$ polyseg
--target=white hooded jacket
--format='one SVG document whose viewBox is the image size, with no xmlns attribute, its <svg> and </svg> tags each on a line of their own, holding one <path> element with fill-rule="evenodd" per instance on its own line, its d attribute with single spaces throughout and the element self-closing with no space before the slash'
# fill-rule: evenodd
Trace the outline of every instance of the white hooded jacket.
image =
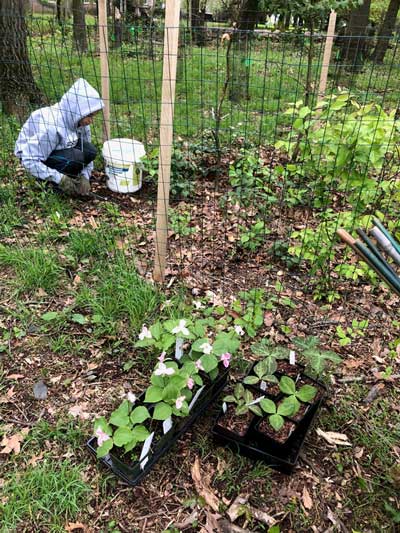
<svg viewBox="0 0 400 533">
<path fill-rule="evenodd" d="M 79 120 L 103 108 L 104 104 L 98 92 L 84 79 L 78 79 L 64 95 L 57 104 L 39 109 L 32 113 L 23 126 L 16 142 L 14 154 L 21 160 L 24 167 L 34 176 L 39 179 L 52 181 L 56 183 L 60 182 L 63 174 L 54 169 L 49 168 L 43 163 L 53 151 L 73 147 L 77 144 L 79 134 L 82 140 L 90 142 L 91 138 L 90 126 L 78 127 Z M 82 170 L 82 175 L 89 180 L 93 167 L 92 162 Z"/>
</svg>

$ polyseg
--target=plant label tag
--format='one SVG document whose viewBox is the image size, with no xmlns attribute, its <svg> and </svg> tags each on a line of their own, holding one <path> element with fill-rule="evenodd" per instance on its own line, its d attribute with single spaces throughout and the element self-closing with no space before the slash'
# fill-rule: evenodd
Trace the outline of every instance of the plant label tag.
<svg viewBox="0 0 400 533">
<path fill-rule="evenodd" d="M 227 405 L 226 402 L 223 402 L 222 407 L 223 413 L 226 413 L 227 409 Z"/>
<path fill-rule="evenodd" d="M 183 354 L 183 349 L 184 339 L 182 338 L 178 338 L 176 339 L 175 350 L 175 359 L 179 361 L 181 358 Z"/>
<path fill-rule="evenodd" d="M 260 384 L 260 388 L 263 392 L 264 391 L 267 389 L 267 384 L 266 382 L 262 380 Z"/>
<path fill-rule="evenodd" d="M 296 355 L 295 351 L 291 350 L 289 354 L 289 361 L 290 365 L 295 365 L 296 363 Z"/>
<path fill-rule="evenodd" d="M 142 468 L 142 463 L 143 463 L 142 459 L 144 459 L 146 460 L 144 464 L 146 463 L 148 458 L 147 457 L 154 435 L 154 432 L 152 432 L 147 438 L 144 442 L 141 453 L 139 459 Z"/>
<path fill-rule="evenodd" d="M 149 459 L 150 458 L 146 457 L 140 462 L 140 466 L 141 470 L 143 470 Z"/>
<path fill-rule="evenodd" d="M 190 403 L 188 408 L 189 410 L 189 412 L 197 400 L 199 396 L 204 388 L 204 384 L 196 393 L 194 397 L 192 399 Z"/>
<path fill-rule="evenodd" d="M 247 406 L 249 406 L 257 404 L 263 399 L 266 397 L 264 396 L 262 396 L 258 398 L 247 404 Z"/>
<path fill-rule="evenodd" d="M 172 422 L 172 418 L 170 415 L 170 417 L 165 420 L 164 419 L 163 426 L 163 430 L 164 434 L 168 433 L 172 427 L 173 423 Z"/>
</svg>

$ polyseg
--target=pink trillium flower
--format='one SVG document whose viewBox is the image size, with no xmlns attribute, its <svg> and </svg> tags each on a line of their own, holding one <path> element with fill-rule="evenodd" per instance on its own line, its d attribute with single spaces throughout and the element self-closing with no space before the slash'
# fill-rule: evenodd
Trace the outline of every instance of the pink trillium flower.
<svg viewBox="0 0 400 533">
<path fill-rule="evenodd" d="M 158 376 L 169 375 L 173 375 L 175 372 L 174 368 L 167 367 L 163 362 L 160 362 L 158 365 L 157 369 L 154 372 L 154 374 Z"/>
<path fill-rule="evenodd" d="M 186 398 L 184 397 L 186 396 L 181 396 L 176 399 L 175 405 L 177 409 L 181 409 Z"/>
<path fill-rule="evenodd" d="M 231 358 L 232 356 L 228 351 L 220 356 L 220 361 L 223 362 L 224 367 L 227 368 L 229 367 Z"/>
<path fill-rule="evenodd" d="M 190 376 L 187 381 L 187 387 L 190 389 L 188 390 L 192 390 L 194 386 L 194 381 Z"/>
<path fill-rule="evenodd" d="M 195 363 L 196 368 L 199 370 L 205 371 L 204 370 L 204 368 L 203 367 L 200 359 L 198 359 Z"/>
<path fill-rule="evenodd" d="M 105 433 L 101 428 L 98 428 L 95 433 L 95 435 L 97 438 L 97 445 L 100 446 L 105 442 L 110 439 L 110 436 Z"/>
<path fill-rule="evenodd" d="M 141 341 L 147 338 L 150 339 L 152 338 L 152 335 L 150 330 L 143 324 L 142 329 L 139 335 L 139 340 L 141 340 Z"/>
<path fill-rule="evenodd" d="M 158 358 L 158 360 L 162 363 L 163 363 L 165 359 L 166 353 L 164 350 Z"/>
</svg>

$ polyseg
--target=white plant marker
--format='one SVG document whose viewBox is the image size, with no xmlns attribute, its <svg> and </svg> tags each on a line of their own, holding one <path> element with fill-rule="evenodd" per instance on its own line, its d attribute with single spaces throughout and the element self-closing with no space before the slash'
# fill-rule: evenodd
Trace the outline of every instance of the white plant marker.
<svg viewBox="0 0 400 533">
<path fill-rule="evenodd" d="M 179 361 L 183 355 L 183 349 L 184 339 L 179 337 L 176 339 L 175 350 L 175 359 Z"/>
<path fill-rule="evenodd" d="M 139 460 L 140 462 L 140 468 L 143 470 L 144 467 L 148 461 L 148 457 L 147 456 L 154 436 L 154 432 L 152 432 L 147 438 L 144 442 L 140 456 Z"/>
<path fill-rule="evenodd" d="M 295 365 L 296 363 L 296 354 L 294 350 L 291 350 L 289 356 L 289 361 L 290 365 Z"/>
<path fill-rule="evenodd" d="M 194 397 L 192 399 L 190 403 L 188 408 L 189 410 L 190 411 L 197 400 L 198 398 L 205 386 L 202 386 L 196 393 Z"/>
</svg>

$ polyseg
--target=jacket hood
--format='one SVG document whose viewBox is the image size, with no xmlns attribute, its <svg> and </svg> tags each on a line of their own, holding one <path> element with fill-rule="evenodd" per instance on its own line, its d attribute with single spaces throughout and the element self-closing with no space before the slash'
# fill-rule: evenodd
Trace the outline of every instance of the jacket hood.
<svg viewBox="0 0 400 533">
<path fill-rule="evenodd" d="M 81 78 L 76 81 L 68 91 L 64 94 L 59 103 L 59 106 L 68 127 L 73 128 L 77 128 L 80 120 L 90 114 L 100 110 L 105 106 L 99 94 L 87 81 Z"/>
</svg>

